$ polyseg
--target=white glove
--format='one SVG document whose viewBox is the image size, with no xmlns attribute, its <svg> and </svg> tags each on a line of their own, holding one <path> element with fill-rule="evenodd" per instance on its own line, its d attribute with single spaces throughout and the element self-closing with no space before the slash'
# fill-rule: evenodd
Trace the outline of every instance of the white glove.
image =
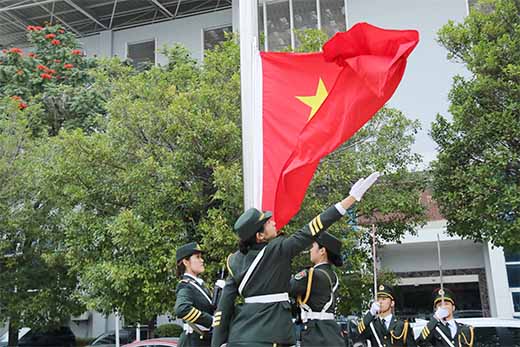
<svg viewBox="0 0 520 347">
<path fill-rule="evenodd" d="M 376 316 L 378 312 L 379 314 L 380 308 L 380 304 L 377 302 L 373 302 L 370 309 L 370 312 L 372 316 Z"/>
<path fill-rule="evenodd" d="M 443 307 L 438 307 L 434 315 L 437 320 L 441 320 L 447 317 L 449 314 L 447 309 Z"/>
<path fill-rule="evenodd" d="M 218 280 L 215 282 L 215 286 L 221 288 L 222 290 L 225 286 L 225 280 Z"/>
<path fill-rule="evenodd" d="M 373 185 L 380 175 L 380 173 L 378 172 L 374 172 L 366 178 L 362 178 L 357 181 L 352 187 L 350 190 L 349 195 L 354 197 L 357 201 L 360 201 L 362 197 L 371 186 Z"/>
</svg>

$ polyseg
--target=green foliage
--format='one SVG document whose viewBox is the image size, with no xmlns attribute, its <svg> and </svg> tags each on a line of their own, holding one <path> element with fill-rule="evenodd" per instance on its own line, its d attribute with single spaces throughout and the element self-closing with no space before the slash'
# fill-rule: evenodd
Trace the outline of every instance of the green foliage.
<svg viewBox="0 0 520 347">
<path fill-rule="evenodd" d="M 155 338 L 156 337 L 176 337 L 180 336 L 183 330 L 184 329 L 180 326 L 176 324 L 171 323 L 169 324 L 164 324 L 157 327 L 154 331 Z"/>
<path fill-rule="evenodd" d="M 76 274 L 69 270 L 65 262 L 65 256 L 59 228 L 59 221 L 51 205 L 40 197 L 40 181 L 33 170 L 34 159 L 32 149 L 39 144 L 33 137 L 29 124 L 29 119 L 39 117 L 42 111 L 38 105 L 31 105 L 21 111 L 18 106 L 18 102 L 5 97 L 0 102 L 0 258 L 0 321 L 4 322 L 9 319 L 12 325 L 36 328 L 58 326 L 69 319 L 70 315 L 81 313 L 81 308 L 74 294 L 76 287 Z"/>
<path fill-rule="evenodd" d="M 0 96 L 9 96 L 19 100 L 19 106 L 22 110 L 30 104 L 41 103 L 45 110 L 39 123 L 47 129 L 50 135 L 56 135 L 62 127 L 69 128 L 81 127 L 85 129 L 91 129 L 95 126 L 94 119 L 98 113 L 103 113 L 102 100 L 96 89 L 91 87 L 92 79 L 89 73 L 89 69 L 94 67 L 94 61 L 86 58 L 78 48 L 78 43 L 73 33 L 67 32 L 60 25 L 55 26 L 37 27 L 28 26 L 28 38 L 34 50 L 25 55 L 20 48 L 12 48 L 4 51 L 0 59 Z"/>
<path fill-rule="evenodd" d="M 200 67 L 180 48 L 170 54 L 170 63 L 163 68 L 156 67 L 138 74 L 122 73 L 120 78 L 113 82 L 111 95 L 106 105 L 109 115 L 101 132 L 89 134 L 82 131 L 63 131 L 44 148 L 41 153 L 52 153 L 39 168 L 49 184 L 44 188 L 44 194 L 59 204 L 69 264 L 80 273 L 79 289 L 87 306 L 107 314 L 117 309 L 128 321 L 142 322 L 172 309 L 175 298 L 175 249 L 182 243 L 203 238 L 207 216 L 234 206 L 219 199 L 219 194 L 227 199 L 219 189 L 240 188 L 240 184 L 230 184 L 227 177 L 240 181 L 240 147 L 239 110 L 234 105 L 239 105 L 238 68 L 224 78 L 221 74 L 229 69 L 227 60 L 238 57 L 238 50 L 234 44 L 220 47 L 221 60 L 209 52 L 205 66 Z"/>
<path fill-rule="evenodd" d="M 498 246 L 520 247 L 518 235 L 520 228 L 519 216 L 520 196 L 520 105 L 518 96 L 520 92 L 520 2 L 512 0 L 482 1 L 479 6 L 487 11 L 472 11 L 462 24 L 450 22 L 439 31 L 439 41 L 448 51 L 448 57 L 464 64 L 471 73 L 469 77 L 456 76 L 450 94 L 452 122 L 439 115 L 432 127 L 432 136 L 439 146 L 438 160 L 433 164 L 434 186 L 434 197 L 440 203 L 441 211 L 448 221 L 448 232 L 479 241 L 489 241 Z"/>
</svg>

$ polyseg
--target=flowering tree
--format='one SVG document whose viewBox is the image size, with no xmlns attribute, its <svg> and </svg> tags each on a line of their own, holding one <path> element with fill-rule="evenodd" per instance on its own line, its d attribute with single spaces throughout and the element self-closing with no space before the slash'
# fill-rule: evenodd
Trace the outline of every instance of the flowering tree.
<svg viewBox="0 0 520 347">
<path fill-rule="evenodd" d="M 38 124 L 48 129 L 49 135 L 56 135 L 61 128 L 73 128 L 80 127 L 88 130 L 94 126 L 94 120 L 96 115 L 103 112 L 101 97 L 95 88 L 91 88 L 93 80 L 88 70 L 94 66 L 94 60 L 85 57 L 74 35 L 65 31 L 60 25 L 43 27 L 39 26 L 27 26 L 29 42 L 33 45 L 31 51 L 26 55 L 22 49 L 15 47 L 3 50 L 3 54 L 0 58 L 0 96 L 8 96 L 17 101 L 20 109 L 24 109 L 31 103 L 42 103 L 44 108 L 43 119 L 35 120 L 34 126 Z"/>
</svg>

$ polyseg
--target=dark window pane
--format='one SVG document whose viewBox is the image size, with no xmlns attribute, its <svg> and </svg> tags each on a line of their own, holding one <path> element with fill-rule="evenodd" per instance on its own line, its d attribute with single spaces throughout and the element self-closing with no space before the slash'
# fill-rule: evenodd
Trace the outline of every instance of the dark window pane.
<svg viewBox="0 0 520 347">
<path fill-rule="evenodd" d="M 225 34 L 228 33 L 232 32 L 232 26 L 227 26 L 223 27 L 210 29 L 205 29 L 204 32 L 204 48 L 205 50 L 212 49 L 217 45 L 222 42 L 226 39 Z"/>
<path fill-rule="evenodd" d="M 504 253 L 506 262 L 520 262 L 520 251 L 506 250 L 504 250 Z"/>
<path fill-rule="evenodd" d="M 515 347 L 520 347 L 520 328 L 502 328 L 509 331 L 511 335 L 512 342 L 512 346 Z"/>
<path fill-rule="evenodd" d="M 475 329 L 475 342 L 474 347 L 493 347 L 500 346 L 499 337 L 498 339 L 496 328 L 492 327 L 479 327 Z"/>
<path fill-rule="evenodd" d="M 323 31 L 327 33 L 329 37 L 333 36 L 337 32 L 346 30 L 345 13 L 344 0 L 321 0 L 320 3 L 321 25 Z"/>
<path fill-rule="evenodd" d="M 520 265 L 506 265 L 509 283 L 510 288 L 511 287 L 520 287 Z"/>
<path fill-rule="evenodd" d="M 293 0 L 294 30 L 316 29 L 318 26 L 318 21 L 317 14 L 316 1 L 310 0 Z M 298 45 L 298 43 L 295 44 Z"/>
<path fill-rule="evenodd" d="M 513 301 L 514 311 L 516 312 L 520 312 L 520 292 L 514 292 L 513 294 L 512 292 Z"/>
<path fill-rule="evenodd" d="M 283 1 L 275 1 L 267 3 L 267 27 L 266 29 L 267 33 L 268 47 L 269 51 L 279 51 L 284 49 L 290 45 L 290 25 L 289 6 L 289 2 L 287 0 Z"/>
<path fill-rule="evenodd" d="M 150 64 L 155 64 L 155 40 L 151 41 L 143 42 L 140 43 L 128 44 L 128 53 L 127 58 L 131 59 L 134 66 L 138 67 L 143 65 Z"/>
</svg>

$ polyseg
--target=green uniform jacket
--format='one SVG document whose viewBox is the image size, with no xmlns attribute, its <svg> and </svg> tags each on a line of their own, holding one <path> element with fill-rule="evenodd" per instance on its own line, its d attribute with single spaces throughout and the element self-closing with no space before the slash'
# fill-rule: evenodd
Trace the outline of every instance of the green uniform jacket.
<svg viewBox="0 0 520 347">
<path fill-rule="evenodd" d="M 195 279 L 187 275 L 183 275 L 176 289 L 175 315 L 186 323 L 200 325 L 209 329 L 212 324 L 214 307 L 211 301 L 211 294 L 204 284 L 200 285 Z M 187 335 L 185 330 L 181 335 L 179 342 L 179 347 L 204 346 L 210 346 L 210 342 L 211 338 L 209 334 L 200 335 L 196 332 Z"/>
<path fill-rule="evenodd" d="M 316 266 L 308 270 L 304 270 L 295 275 L 291 280 L 290 285 L 290 295 L 297 299 L 297 302 L 305 304 L 310 307 L 313 312 L 321 312 L 326 304 L 331 300 L 332 290 L 337 282 L 337 277 L 334 272 L 331 264 L 324 263 Z M 325 346 L 336 347 L 345 347 L 345 342 L 341 334 L 340 328 L 335 320 L 309 320 L 303 324 L 301 335 L 301 347 Z M 331 313 L 335 312 L 336 301 L 334 297 L 332 303 L 326 312 Z"/>
<path fill-rule="evenodd" d="M 237 252 L 228 257 L 228 268 L 230 276 L 227 280 L 215 315 L 214 330 L 211 346 L 218 347 L 227 342 L 229 347 L 240 346 L 254 347 L 259 346 L 273 346 L 273 344 L 295 344 L 295 335 L 291 312 L 291 306 L 289 302 L 266 303 L 245 303 L 235 307 L 234 303 L 237 296 L 240 283 L 258 253 L 265 247 L 264 255 L 256 267 L 242 293 L 243 297 L 283 293 L 288 293 L 291 274 L 291 259 L 311 245 L 315 236 L 326 229 L 333 223 L 341 218 L 341 215 L 333 205 L 297 232 L 288 237 L 282 235 L 267 243 L 256 245 L 245 254 Z"/>
<path fill-rule="evenodd" d="M 460 323 L 456 322 L 457 326 L 457 332 L 453 338 L 451 335 L 450 327 L 437 320 L 436 318 L 432 317 L 428 324 L 424 327 L 416 341 L 418 346 L 445 346 L 449 347 L 449 345 L 435 328 L 439 328 L 455 347 L 473 347 L 474 335 L 473 327 Z"/>
<path fill-rule="evenodd" d="M 369 312 L 363 317 L 363 320 L 358 325 L 358 330 L 361 340 L 370 340 L 372 346 L 378 347 L 378 343 L 370 325 L 373 324 L 374 328 L 382 347 L 402 347 L 400 346 L 412 347 L 416 346 L 414 338 L 413 328 L 410 326 L 408 321 L 404 321 L 396 318 L 393 314 L 388 330 L 383 322 Z"/>
</svg>

